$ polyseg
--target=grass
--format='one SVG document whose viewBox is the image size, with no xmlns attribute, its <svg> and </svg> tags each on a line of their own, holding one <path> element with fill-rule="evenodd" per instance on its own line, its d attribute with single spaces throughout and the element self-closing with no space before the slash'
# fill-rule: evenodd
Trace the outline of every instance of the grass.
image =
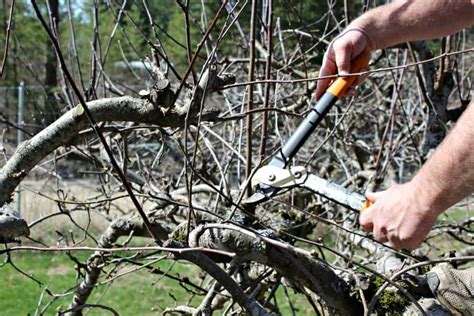
<svg viewBox="0 0 474 316">
<path fill-rule="evenodd" d="M 436 225 L 449 224 L 455 225 L 464 221 L 474 216 L 474 210 L 470 209 L 466 207 L 452 207 L 443 214 L 437 218 Z M 467 245 L 461 242 L 456 240 L 451 236 L 447 234 L 443 234 L 434 238 L 434 243 L 431 244 L 436 247 L 438 251 L 433 253 L 431 256 L 433 257 L 441 255 L 446 253 L 450 251 L 458 251 L 464 249 Z M 459 232 L 457 235 L 465 239 L 465 240 L 469 240 L 469 237 L 464 233 Z"/>
<path fill-rule="evenodd" d="M 21 270 L 27 273 L 42 283 L 41 285 L 15 270 L 12 265 L 8 264 L 0 268 L 0 307 L 1 315 L 21 315 L 34 314 L 38 306 L 47 315 L 56 313 L 58 308 L 65 310 L 73 297 L 69 289 L 77 284 L 73 262 L 64 254 L 38 253 L 13 253 L 11 257 L 14 264 Z M 158 276 L 152 276 L 147 272 L 141 270 L 116 279 L 112 282 L 101 285 L 96 288 L 88 302 L 106 305 L 112 307 L 121 314 L 154 315 L 159 314 L 164 308 L 186 303 L 185 298 L 190 297 L 185 289 L 176 281 Z M 185 276 L 197 283 L 198 279 L 195 269 L 190 269 L 186 264 L 174 264 L 169 273 Z M 164 260 L 155 266 L 164 270 L 170 268 L 172 262 Z M 110 314 L 101 309 L 93 309 L 87 315 L 97 315 Z M 56 299 L 46 293 L 45 288 L 56 294 L 69 293 Z M 88 254 L 81 254 L 80 259 L 84 260 Z M 133 268 L 129 266 L 121 270 L 128 270 Z"/>
<path fill-rule="evenodd" d="M 20 252 L 10 254 L 13 264 L 42 283 L 41 285 L 15 270 L 12 265 L 6 264 L 0 268 L 0 315 L 34 315 L 36 310 L 43 311 L 45 315 L 55 314 L 59 310 L 66 310 L 72 298 L 70 289 L 77 284 L 76 275 L 73 262 L 64 254 Z M 159 275 L 153 275 L 143 270 L 139 270 L 104 284 L 104 282 L 95 289 L 88 303 L 105 305 L 113 308 L 122 315 L 160 315 L 165 308 L 188 303 L 192 306 L 197 306 L 202 298 L 196 296 L 190 301 L 191 294 L 176 281 Z M 188 278 L 196 284 L 200 284 L 199 271 L 195 266 L 180 262 L 174 263 L 168 260 L 163 260 L 153 266 L 174 275 Z M 298 295 L 289 288 L 288 295 L 293 305 L 297 310 L 297 315 L 313 315 L 314 313 L 303 295 Z M 290 304 L 281 286 L 275 295 L 282 315 L 291 315 Z M 89 309 L 86 315 L 111 315 L 102 309 Z M 89 254 L 82 253 L 77 257 L 83 262 Z M 44 290 L 46 289 L 61 297 L 55 299 Z M 119 274 L 133 268 L 128 266 L 120 269 Z"/>
<path fill-rule="evenodd" d="M 437 222 L 438 223 L 446 222 L 459 223 L 473 216 L 474 216 L 474 210 L 470 209 L 466 207 L 462 208 L 456 206 L 449 209 L 442 215 L 438 217 Z"/>
<path fill-rule="evenodd" d="M 12 262 L 20 270 L 38 280 L 41 284 L 18 272 L 10 263 L 0 267 L 0 315 L 33 315 L 38 311 L 43 311 L 45 315 L 55 314 L 59 310 L 67 309 L 73 296 L 74 288 L 79 282 L 73 262 L 64 254 L 21 252 L 12 252 L 11 257 Z M 88 303 L 110 306 L 123 315 L 160 315 L 165 308 L 188 304 L 195 307 L 200 304 L 201 296 L 196 296 L 190 301 L 193 295 L 176 281 L 144 270 L 140 270 L 107 282 L 103 272 L 101 278 L 102 284 L 96 287 Z M 57 198 L 57 184 L 53 181 L 38 181 L 31 179 L 22 183 L 22 215 L 28 223 L 58 210 L 57 203 L 51 199 Z M 34 226 L 30 233 L 31 237 L 48 245 L 64 244 L 64 239 L 74 235 L 75 242 L 83 239 L 84 233 L 72 224 L 68 216 L 60 215 Z M 91 196 L 97 195 L 96 187 L 85 181 L 62 181 L 59 185 L 65 200 L 86 201 Z M 196 266 L 185 263 L 163 260 L 152 266 L 175 275 L 188 278 L 196 284 L 201 284 L 200 271 Z M 71 214 L 75 222 L 84 227 L 90 226 L 88 230 L 97 239 L 109 223 L 95 211 L 89 212 L 76 212 Z M 303 295 L 295 293 L 289 288 L 288 295 L 297 310 L 297 315 L 314 315 L 313 311 Z M 276 299 L 282 315 L 291 315 L 291 309 L 284 291 L 281 286 L 276 293 Z M 112 203 L 111 212 L 118 215 L 118 211 L 133 209 L 128 199 L 119 199 Z M 122 265 L 118 271 L 110 272 L 110 268 L 105 269 L 113 276 L 134 268 L 130 265 Z M 102 309 L 88 309 L 87 315 L 111 315 Z M 74 253 L 82 263 L 87 259 L 90 253 Z M 87 238 L 79 245 L 84 246 L 90 244 L 91 240 Z M 0 256 L 0 263 L 6 257 Z M 52 296 L 48 291 L 54 293 L 57 297 Z M 270 303 L 275 304 L 274 299 Z"/>
</svg>

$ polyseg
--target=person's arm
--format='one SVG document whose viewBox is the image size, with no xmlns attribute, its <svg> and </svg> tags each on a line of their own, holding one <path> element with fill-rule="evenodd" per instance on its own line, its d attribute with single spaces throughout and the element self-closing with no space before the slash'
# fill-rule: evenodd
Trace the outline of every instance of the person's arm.
<svg viewBox="0 0 474 316">
<path fill-rule="evenodd" d="M 451 34 L 471 25 L 474 21 L 474 0 L 399 0 L 371 10 L 355 20 L 332 42 L 325 55 L 319 75 L 324 76 L 338 74 L 343 75 L 349 73 L 351 61 L 361 53 L 367 53 L 375 49 L 385 48 L 402 42 L 441 37 Z M 318 80 L 316 92 L 317 100 L 323 94 L 331 79 Z"/>
<path fill-rule="evenodd" d="M 470 0 L 398 0 L 386 5 L 373 9 L 354 21 L 348 28 L 358 28 L 364 30 L 368 34 L 375 45 L 374 49 L 380 49 L 404 42 L 436 38 L 445 36 L 461 30 L 471 25 L 474 21 L 474 1 Z"/>
<path fill-rule="evenodd" d="M 375 203 L 363 212 L 359 219 L 361 225 L 367 230 L 372 231 L 376 239 L 383 242 L 390 241 L 394 247 L 412 249 L 418 246 L 430 231 L 438 215 L 452 205 L 474 191 L 474 101 L 469 106 L 450 134 L 412 180 L 405 184 L 392 186 L 386 191 L 367 194 L 367 198 Z M 368 12 L 349 25 L 347 29 L 332 42 L 326 53 L 319 76 L 349 73 L 351 61 L 359 55 L 379 48 L 383 48 L 403 42 L 444 36 L 462 29 L 474 23 L 474 0 L 438 0 L 434 1 L 418 0 L 399 0 Z M 326 89 L 330 80 L 319 80 L 315 98 L 319 98 Z"/>
<path fill-rule="evenodd" d="M 396 248 L 414 249 L 422 242 L 431 229 L 438 215 L 454 204 L 474 191 L 474 100 L 471 103 L 461 117 L 451 132 L 410 182 L 400 185 L 394 185 L 385 191 L 367 194 L 367 198 L 375 203 L 360 215 L 359 222 L 367 231 L 372 231 L 375 238 L 382 242 L 389 241 Z"/>
</svg>

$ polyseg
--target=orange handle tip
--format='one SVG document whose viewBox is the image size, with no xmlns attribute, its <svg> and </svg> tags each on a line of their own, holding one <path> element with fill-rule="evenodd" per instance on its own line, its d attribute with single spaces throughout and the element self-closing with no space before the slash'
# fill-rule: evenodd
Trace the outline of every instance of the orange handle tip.
<svg viewBox="0 0 474 316">
<path fill-rule="evenodd" d="M 374 204 L 374 202 L 369 200 L 365 200 L 364 204 L 363 205 L 360 210 L 360 214 L 361 213 Z"/>
<path fill-rule="evenodd" d="M 326 91 L 329 92 L 338 98 L 338 99 L 342 97 L 349 87 L 356 81 L 357 77 L 353 76 L 349 77 L 341 77 L 335 80 Z M 357 57 L 352 61 L 351 69 L 351 73 L 356 73 L 360 71 L 368 66 L 369 59 L 369 55 L 367 53 L 363 53 Z"/>
</svg>

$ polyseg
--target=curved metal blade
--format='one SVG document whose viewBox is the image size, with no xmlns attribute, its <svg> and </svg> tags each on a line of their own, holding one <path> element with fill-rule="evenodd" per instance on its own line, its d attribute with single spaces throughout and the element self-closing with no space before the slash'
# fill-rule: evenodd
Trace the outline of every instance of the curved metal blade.
<svg viewBox="0 0 474 316">
<path fill-rule="evenodd" d="M 363 195 L 357 193 L 347 189 L 337 184 L 322 178 L 316 176 L 312 174 L 309 174 L 307 179 L 301 186 L 313 192 L 338 204 L 357 212 L 359 212 L 363 206 L 366 199 Z"/>
<path fill-rule="evenodd" d="M 248 205 L 253 204 L 257 204 L 266 201 L 271 197 L 277 193 L 278 189 L 273 187 L 267 186 L 263 187 L 261 187 L 253 194 L 250 197 L 243 201 L 243 203 Z"/>
</svg>

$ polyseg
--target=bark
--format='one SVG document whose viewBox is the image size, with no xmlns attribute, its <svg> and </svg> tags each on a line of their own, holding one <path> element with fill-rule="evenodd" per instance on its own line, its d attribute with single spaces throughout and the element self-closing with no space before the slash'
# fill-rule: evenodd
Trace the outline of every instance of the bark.
<svg viewBox="0 0 474 316">
<path fill-rule="evenodd" d="M 440 79 L 436 85 L 437 70 L 435 61 L 427 62 L 422 64 L 423 74 L 424 88 L 427 100 L 428 112 L 425 131 L 421 147 L 423 155 L 426 156 L 441 143 L 447 134 L 447 128 L 446 123 L 451 119 L 455 119 L 448 109 L 448 104 L 449 96 L 454 86 L 454 82 L 452 73 L 447 71 L 440 74 Z M 426 41 L 410 43 L 418 55 L 420 60 L 424 60 L 433 58 L 433 54 Z M 458 110 L 455 111 L 458 117 L 462 111 Z"/>
<path fill-rule="evenodd" d="M 47 39 L 46 59 L 45 67 L 45 75 L 44 84 L 48 89 L 52 89 L 58 85 L 57 60 L 53 44 Z M 59 29 L 59 0 L 48 0 L 48 5 L 50 9 L 50 25 L 51 29 L 55 30 Z"/>
<path fill-rule="evenodd" d="M 5 206 L 0 207 L 0 243 L 5 243 L 14 241 L 15 238 L 22 236 L 29 236 L 29 228 L 27 224 L 17 211 L 12 208 L 8 205 L 3 205 Z"/>
<path fill-rule="evenodd" d="M 60 114 L 60 109 L 58 105 L 58 102 L 55 96 L 58 85 L 58 60 L 55 51 L 54 46 L 48 38 L 46 41 L 46 50 L 45 73 L 44 85 L 47 92 L 45 101 L 48 111 L 46 111 L 44 120 L 48 123 L 53 122 Z M 48 0 L 50 28 L 56 33 L 58 32 L 60 20 L 59 9 L 59 0 Z"/>
<path fill-rule="evenodd" d="M 338 314 L 343 315 L 360 315 L 362 312 L 362 304 L 352 296 L 348 284 L 337 275 L 328 264 L 309 254 L 301 251 L 297 251 L 292 247 L 285 248 L 268 243 L 264 238 L 259 238 L 243 233 L 238 226 L 232 225 L 222 225 L 223 228 L 211 228 L 211 226 L 204 225 L 195 229 L 190 236 L 190 246 L 200 246 L 213 249 L 219 249 L 234 252 L 239 256 L 244 258 L 273 268 L 286 278 L 309 289 L 321 297 L 324 302 Z"/>
<path fill-rule="evenodd" d="M 47 39 L 46 59 L 45 68 L 45 86 L 50 90 L 58 85 L 57 70 L 57 60 L 54 47 L 52 43 Z M 57 30 L 60 21 L 59 16 L 59 0 L 48 0 L 48 5 L 50 9 L 50 24 L 51 29 Z"/>
</svg>

